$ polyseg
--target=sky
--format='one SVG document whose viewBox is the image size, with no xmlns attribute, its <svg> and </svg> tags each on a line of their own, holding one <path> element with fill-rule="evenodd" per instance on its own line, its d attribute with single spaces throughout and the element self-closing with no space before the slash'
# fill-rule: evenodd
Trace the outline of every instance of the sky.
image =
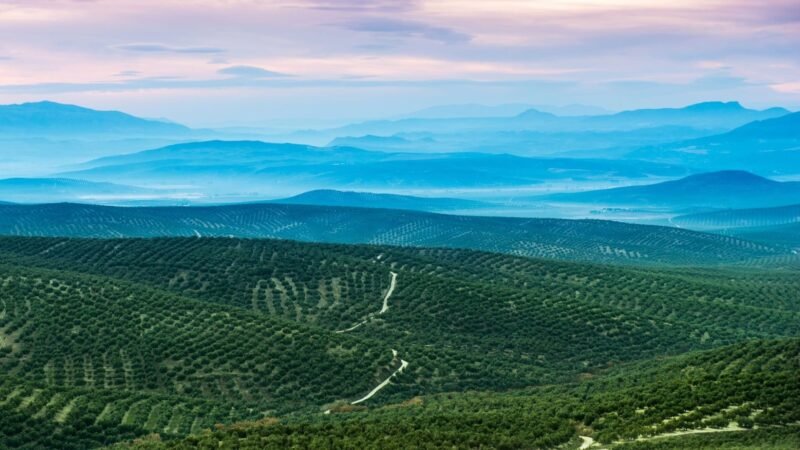
<svg viewBox="0 0 800 450">
<path fill-rule="evenodd" d="M 315 124 L 394 116 L 434 105 L 472 103 L 589 104 L 616 110 L 644 107 L 679 106 L 706 100 L 737 100 L 750 107 L 783 106 L 800 110 L 800 3 L 789 0 L 442 0 L 0 0 L 0 104 L 48 99 L 103 109 L 117 109 L 148 117 L 167 118 L 195 126 L 267 126 L 280 123 Z"/>
</svg>

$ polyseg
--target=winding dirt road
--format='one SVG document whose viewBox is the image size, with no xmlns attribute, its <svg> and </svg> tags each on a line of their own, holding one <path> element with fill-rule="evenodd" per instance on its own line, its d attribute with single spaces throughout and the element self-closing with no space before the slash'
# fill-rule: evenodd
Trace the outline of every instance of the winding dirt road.
<svg viewBox="0 0 800 450">
<path fill-rule="evenodd" d="M 387 312 L 389 308 L 389 300 L 393 294 L 396 288 L 397 284 L 397 273 L 393 272 L 390 272 L 391 276 L 391 280 L 389 289 L 384 296 L 381 310 L 376 314 L 381 315 Z M 375 313 L 368 315 L 365 319 L 349 328 L 342 330 L 338 330 L 334 333 L 344 333 L 352 331 L 365 324 L 372 318 L 376 315 Z"/>
<path fill-rule="evenodd" d="M 370 399 L 372 397 L 385 387 L 391 382 L 391 379 L 408 367 L 409 363 L 407 361 L 400 359 L 401 366 L 395 371 L 385 380 L 377 386 L 364 397 L 355 401 L 351 402 L 351 405 L 355 405 L 363 402 Z M 394 356 L 397 357 L 398 355 L 397 350 L 392 350 Z"/>
</svg>

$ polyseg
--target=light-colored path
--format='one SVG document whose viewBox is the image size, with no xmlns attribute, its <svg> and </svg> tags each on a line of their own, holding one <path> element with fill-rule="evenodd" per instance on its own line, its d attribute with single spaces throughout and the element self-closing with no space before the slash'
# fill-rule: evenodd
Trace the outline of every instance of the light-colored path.
<svg viewBox="0 0 800 450">
<path fill-rule="evenodd" d="M 371 398 L 390 383 L 391 379 L 408 367 L 409 363 L 407 361 L 400 359 L 401 366 L 394 372 L 385 380 L 377 386 L 364 397 L 355 401 L 351 402 L 351 405 L 355 405 L 363 402 Z M 397 351 L 392 350 L 394 356 L 397 357 Z"/>
<path fill-rule="evenodd" d="M 378 314 L 384 314 L 389 309 L 388 300 L 392 295 L 396 287 L 397 283 L 397 273 L 393 272 L 389 272 L 391 273 L 391 280 L 389 289 L 384 297 L 383 302 L 382 308 Z"/>
<path fill-rule="evenodd" d="M 391 276 L 391 280 L 389 288 L 384 296 L 381 310 L 376 314 L 381 315 L 387 312 L 389 308 L 389 299 L 393 294 L 396 288 L 397 284 L 397 273 L 393 272 L 390 272 Z M 338 330 L 334 333 L 344 333 L 352 331 L 361 326 L 367 323 L 375 314 L 373 313 L 368 316 L 367 318 L 351 327 L 343 330 Z"/>
<path fill-rule="evenodd" d="M 593 438 L 585 436 L 579 436 L 582 441 L 582 445 L 578 448 L 581 450 L 585 450 L 594 445 L 595 442 Z"/>
<path fill-rule="evenodd" d="M 638 441 L 646 441 L 676 437 L 695 434 L 717 433 L 728 432 L 738 432 L 747 431 L 749 430 L 734 424 L 724 428 L 708 428 L 688 430 L 683 430 L 665 433 L 647 437 L 642 437 L 636 440 Z"/>
</svg>

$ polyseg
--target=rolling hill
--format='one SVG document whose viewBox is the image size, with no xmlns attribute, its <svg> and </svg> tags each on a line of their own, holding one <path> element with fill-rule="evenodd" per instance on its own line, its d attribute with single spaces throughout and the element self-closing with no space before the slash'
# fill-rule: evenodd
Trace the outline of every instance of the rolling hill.
<svg viewBox="0 0 800 450">
<path fill-rule="evenodd" d="M 557 201 L 616 205 L 663 206 L 674 208 L 744 208 L 778 206 L 796 203 L 800 197 L 800 182 L 778 182 L 743 171 L 722 171 L 693 175 L 677 180 L 650 185 L 626 187 L 567 194 L 558 194 L 547 197 Z"/>
<path fill-rule="evenodd" d="M 710 269 L 644 269 L 549 261 L 462 250 L 331 245 L 264 240 L 171 238 L 109 240 L 1 237 L 0 332 L 0 444 L 69 449 L 90 447 L 157 433 L 167 440 L 246 419 L 260 422 L 214 428 L 223 442 L 229 432 L 242 439 L 269 437 L 274 446 L 341 446 L 346 438 L 365 444 L 376 433 L 397 433 L 443 445 L 510 444 L 525 438 L 549 448 L 577 439 L 577 430 L 602 442 L 665 434 L 676 429 L 726 426 L 732 420 L 744 426 L 783 427 L 795 422 L 798 316 L 796 273 Z M 469 432 L 444 432 L 457 424 Z M 390 381 L 368 398 L 383 379 Z M 319 441 L 319 432 L 336 441 Z"/>
<path fill-rule="evenodd" d="M 673 222 L 679 225 L 695 229 L 723 229 L 749 227 L 760 227 L 776 225 L 781 225 L 800 222 L 800 205 L 790 205 L 771 208 L 735 209 L 703 213 L 698 213 L 679 216 L 674 218 Z"/>
<path fill-rule="evenodd" d="M 758 226 L 725 230 L 725 234 L 755 241 L 784 247 L 794 249 L 795 255 L 800 249 L 800 222 L 794 222 L 777 225 L 765 226 Z"/>
<path fill-rule="evenodd" d="M 410 402 L 393 404 L 367 411 L 352 411 L 327 417 L 277 418 L 267 421 L 242 423 L 207 431 L 182 440 L 163 442 L 153 437 L 114 448 L 142 450 L 208 448 L 216 446 L 248 449 L 269 448 L 426 448 L 558 448 L 672 449 L 789 450 L 800 446 L 800 427 L 794 422 L 799 416 L 791 401 L 800 395 L 793 377 L 800 368 L 796 354 L 800 349 L 796 339 L 783 341 L 762 341 L 661 361 L 645 366 L 627 367 L 628 373 L 617 372 L 568 387 L 524 391 L 503 394 L 476 392 L 419 397 Z"/>
<path fill-rule="evenodd" d="M 612 263 L 649 264 L 719 264 L 787 253 L 784 249 L 721 236 L 667 227 L 648 226 L 592 220 L 526 219 L 445 215 L 413 211 L 300 205 L 252 204 L 209 207 L 135 207 L 125 208 L 70 204 L 44 205 L 0 205 L 0 234 L 28 236 L 101 237 L 144 237 L 171 236 L 276 238 L 315 242 L 356 243 L 474 249 L 527 256 Z"/>
<path fill-rule="evenodd" d="M 273 203 L 307 205 L 357 207 L 364 208 L 399 209 L 405 210 L 428 211 L 434 212 L 439 211 L 465 210 L 490 207 L 488 203 L 478 201 L 452 198 L 422 197 L 404 195 L 330 190 L 318 190 L 306 192 L 289 198 L 271 201 Z"/>
</svg>

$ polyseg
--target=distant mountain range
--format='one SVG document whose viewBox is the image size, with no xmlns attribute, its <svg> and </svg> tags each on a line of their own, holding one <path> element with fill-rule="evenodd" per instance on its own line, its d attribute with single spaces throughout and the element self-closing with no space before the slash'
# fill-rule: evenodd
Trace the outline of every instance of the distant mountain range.
<svg viewBox="0 0 800 450">
<path fill-rule="evenodd" d="M 99 111 L 78 106 L 45 101 L 42 102 L 7 105 L 0 105 L 0 136 L 83 136 L 139 135 L 160 136 L 180 136 L 187 135 L 192 131 L 188 128 L 176 123 L 144 119 L 116 111 Z"/>
<path fill-rule="evenodd" d="M 743 171 L 720 171 L 689 176 L 678 180 L 659 183 L 650 185 L 625 187 L 584 192 L 552 195 L 549 199 L 567 202 L 589 203 L 607 205 L 666 206 L 676 208 L 701 207 L 708 208 L 738 208 L 776 206 L 796 203 L 800 198 L 800 182 L 778 182 Z"/>
<path fill-rule="evenodd" d="M 746 108 L 736 102 L 707 102 L 680 108 L 648 109 L 626 111 L 614 114 L 562 117 L 536 109 L 530 109 L 512 117 L 411 118 L 395 121 L 367 122 L 333 130 L 328 146 L 352 146 L 375 151 L 438 152 L 467 151 L 489 153 L 508 153 L 524 156 L 552 156 L 650 159 L 658 159 L 661 155 L 648 153 L 647 148 L 657 148 L 727 132 L 737 127 L 759 120 L 781 117 L 790 113 L 782 108 L 772 108 L 760 111 Z M 678 158 L 667 162 L 695 167 Z M 641 156 L 627 156 L 640 150 L 644 151 Z"/>
<path fill-rule="evenodd" d="M 327 146 L 349 146 L 375 151 L 422 152 L 429 153 L 462 152 L 507 153 L 524 156 L 557 156 L 605 158 L 623 156 L 627 153 L 644 146 L 708 136 L 709 132 L 705 130 L 682 126 L 662 126 L 627 130 L 601 131 L 582 130 L 553 132 L 520 130 L 514 131 L 462 131 L 451 133 L 402 133 L 389 136 L 366 135 L 338 137 L 329 142 Z"/>
<path fill-rule="evenodd" d="M 400 118 L 436 119 L 447 118 L 505 117 L 516 116 L 526 111 L 533 109 L 559 116 L 584 116 L 610 114 L 608 110 L 594 106 L 575 104 L 563 106 L 538 105 L 519 103 L 504 104 L 491 106 L 479 104 L 441 105 L 427 108 L 404 115 Z"/>
<path fill-rule="evenodd" d="M 524 219 L 446 215 L 414 211 L 299 205 L 257 204 L 208 207 L 132 207 L 122 208 L 92 205 L 53 204 L 49 205 L 0 205 L 0 235 L 86 237 L 141 237 L 172 236 L 276 238 L 316 242 L 382 244 L 408 246 L 464 248 L 528 256 L 613 263 L 718 264 L 787 253 L 781 248 L 675 228 L 637 225 L 593 220 Z"/>
<path fill-rule="evenodd" d="M 435 135 L 463 133 L 470 134 L 485 134 L 489 132 L 529 132 L 534 131 L 552 133 L 596 131 L 596 132 L 626 131 L 645 128 L 674 127 L 683 127 L 704 131 L 706 135 L 725 132 L 753 121 L 779 117 L 790 113 L 784 108 L 773 108 L 762 110 L 747 109 L 737 102 L 707 102 L 680 108 L 645 109 L 602 115 L 562 117 L 535 109 L 530 109 L 513 117 L 410 118 L 397 120 L 370 121 L 327 130 L 309 131 L 296 134 L 298 138 L 311 139 L 319 143 L 346 136 L 356 137 L 371 135 L 384 137 L 419 133 Z"/>
<path fill-rule="evenodd" d="M 423 154 L 371 152 L 349 147 L 323 148 L 289 144 L 275 144 L 253 141 L 209 141 L 176 145 L 123 156 L 104 158 L 84 164 L 80 170 L 62 173 L 63 177 L 128 183 L 189 184 L 209 189 L 232 189 L 250 192 L 271 192 L 323 189 L 387 190 L 393 188 L 459 188 L 528 186 L 550 180 L 578 180 L 680 176 L 688 173 L 685 168 L 633 161 L 555 158 L 524 158 L 515 156 L 468 153 L 427 155 Z"/>
<path fill-rule="evenodd" d="M 743 125 L 754 121 L 775 118 L 787 115 L 791 112 L 783 108 L 776 107 L 763 110 L 757 110 L 745 108 L 738 102 L 704 102 L 681 108 L 644 109 L 625 111 L 611 115 L 597 117 L 592 119 L 597 126 L 604 124 L 609 127 L 621 125 L 626 128 L 643 128 L 668 125 L 679 126 L 687 126 L 696 128 L 713 129 L 731 128 Z"/>
<path fill-rule="evenodd" d="M 338 206 L 425 211 L 442 211 L 465 210 L 490 207 L 490 204 L 478 201 L 452 198 L 420 197 L 404 195 L 328 190 L 314 190 L 288 198 L 272 201 L 272 203 L 307 205 Z"/>
<path fill-rule="evenodd" d="M 759 170 L 774 173 L 800 173 L 800 117 L 800 113 L 793 113 L 776 118 L 749 123 L 727 133 L 690 140 L 642 148 L 627 154 L 627 157 L 702 168 L 729 168 Z"/>
<path fill-rule="evenodd" d="M 128 153 L 194 139 L 209 138 L 217 133 L 207 130 L 193 130 L 176 123 L 141 118 L 117 111 L 100 111 L 73 105 L 44 101 L 43 102 L 8 105 L 0 105 L 0 177 L 47 177 L 65 166 L 106 155 Z"/>
</svg>

